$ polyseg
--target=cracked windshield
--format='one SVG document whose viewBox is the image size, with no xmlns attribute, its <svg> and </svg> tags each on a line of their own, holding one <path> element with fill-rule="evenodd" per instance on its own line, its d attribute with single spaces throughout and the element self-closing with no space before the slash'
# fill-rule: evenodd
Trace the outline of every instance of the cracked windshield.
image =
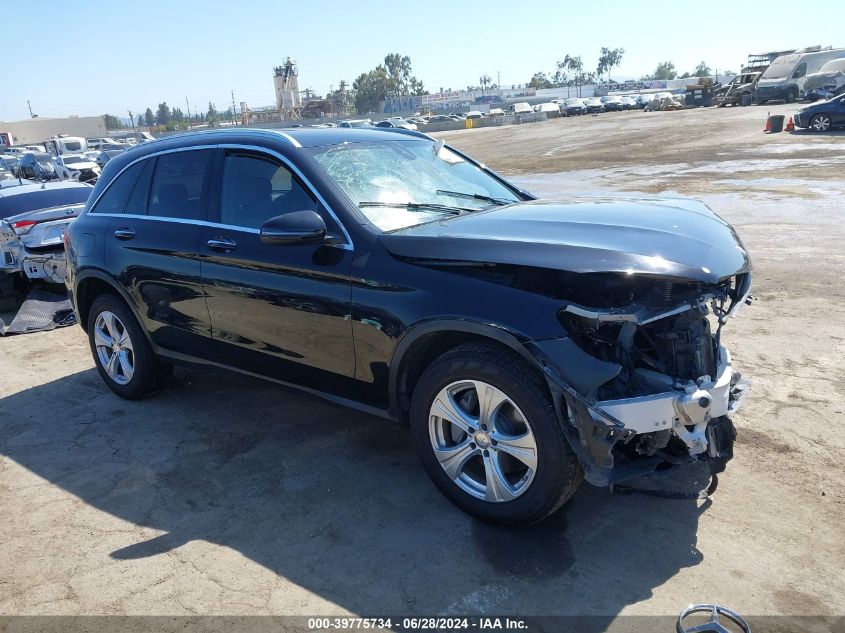
<svg viewBox="0 0 845 633">
<path fill-rule="evenodd" d="M 328 147 L 319 147 L 312 151 L 312 155 L 328 174 L 358 206 L 365 217 L 382 231 L 391 231 L 461 213 L 474 211 L 518 201 L 516 194 L 476 165 L 466 160 L 442 144 L 424 140 L 354 143 Z"/>
</svg>

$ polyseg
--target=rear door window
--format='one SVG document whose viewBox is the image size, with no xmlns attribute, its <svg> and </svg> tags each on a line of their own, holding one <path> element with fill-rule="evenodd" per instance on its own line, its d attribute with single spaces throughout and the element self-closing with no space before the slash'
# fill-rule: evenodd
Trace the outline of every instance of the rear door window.
<svg viewBox="0 0 845 633">
<path fill-rule="evenodd" d="M 198 220 L 205 218 L 204 200 L 214 149 L 192 150 L 164 154 L 158 157 L 149 196 L 148 215 L 160 217 Z"/>
</svg>

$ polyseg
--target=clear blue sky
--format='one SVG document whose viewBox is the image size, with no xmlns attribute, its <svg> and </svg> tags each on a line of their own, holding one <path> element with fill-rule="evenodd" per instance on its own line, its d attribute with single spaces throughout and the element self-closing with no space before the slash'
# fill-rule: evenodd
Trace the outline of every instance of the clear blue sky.
<svg viewBox="0 0 845 633">
<path fill-rule="evenodd" d="M 27 98 L 40 116 L 115 114 L 125 117 L 127 108 L 137 111 L 164 101 L 184 109 L 186 97 L 203 111 L 210 99 L 222 110 L 231 104 L 230 90 L 253 107 L 274 103 L 272 68 L 290 55 L 298 61 L 301 86 L 321 93 L 376 66 L 389 51 L 410 55 L 415 73 L 429 90 L 467 87 L 485 73 L 507 85 L 527 82 L 535 71 L 551 71 L 564 54 L 581 55 L 587 68 L 594 70 L 600 47 L 625 47 L 623 62 L 613 75 L 638 77 L 653 70 L 659 61 L 672 60 L 680 71 L 691 70 L 703 59 L 713 68 L 737 70 L 750 52 L 815 45 L 845 46 L 845 4 L 840 0 L 815 0 L 811 3 L 749 0 L 611 0 L 575 3 L 558 0 L 499 1 L 427 0 L 417 3 L 396 0 L 331 2 L 322 0 L 225 2 L 183 0 L 99 1 L 24 3 L 0 0 L 5 59 L 0 76 L 0 121 L 27 118 Z M 17 42 L 27 51 L 19 53 L 12 47 Z"/>
</svg>

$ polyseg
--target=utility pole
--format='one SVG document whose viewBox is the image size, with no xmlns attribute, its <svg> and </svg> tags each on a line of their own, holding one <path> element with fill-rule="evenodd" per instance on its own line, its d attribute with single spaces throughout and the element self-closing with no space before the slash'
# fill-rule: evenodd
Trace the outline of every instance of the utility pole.
<svg viewBox="0 0 845 633">
<path fill-rule="evenodd" d="M 128 114 L 129 114 L 130 120 L 133 130 L 133 134 L 137 134 L 137 132 L 135 122 L 132 111 L 131 110 L 127 110 Z"/>
<path fill-rule="evenodd" d="M 500 91 L 501 89 L 501 71 L 497 71 L 497 87 Z"/>
<path fill-rule="evenodd" d="M 27 103 L 30 115 L 31 118 L 35 118 L 33 114 L 30 102 L 30 100 L 27 100 Z"/>
<path fill-rule="evenodd" d="M 231 93 L 232 101 L 232 118 L 233 126 L 237 125 L 236 119 L 235 100 L 234 96 L 234 92 L 232 89 Z"/>
<path fill-rule="evenodd" d="M 189 129 L 192 129 L 191 115 L 189 102 L 187 96 L 186 97 L 186 104 L 188 117 Z"/>
</svg>

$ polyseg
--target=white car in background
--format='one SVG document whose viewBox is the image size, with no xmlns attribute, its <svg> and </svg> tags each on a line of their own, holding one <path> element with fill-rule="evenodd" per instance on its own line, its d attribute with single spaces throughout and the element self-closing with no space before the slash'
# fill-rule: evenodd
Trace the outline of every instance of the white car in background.
<svg viewBox="0 0 845 633">
<path fill-rule="evenodd" d="M 510 113 L 515 115 L 520 114 L 529 114 L 533 112 L 532 107 L 526 102 L 520 102 L 513 104 L 510 108 Z"/>
<path fill-rule="evenodd" d="M 96 181 L 101 172 L 100 167 L 90 158 L 84 154 L 64 154 L 55 158 L 56 170 L 59 178 L 77 180 L 80 182 L 87 182 Z"/>
<path fill-rule="evenodd" d="M 391 118 L 389 119 L 380 121 L 375 123 L 375 127 L 386 128 L 395 128 L 412 130 L 417 131 L 419 127 L 415 124 L 400 118 Z"/>
</svg>

